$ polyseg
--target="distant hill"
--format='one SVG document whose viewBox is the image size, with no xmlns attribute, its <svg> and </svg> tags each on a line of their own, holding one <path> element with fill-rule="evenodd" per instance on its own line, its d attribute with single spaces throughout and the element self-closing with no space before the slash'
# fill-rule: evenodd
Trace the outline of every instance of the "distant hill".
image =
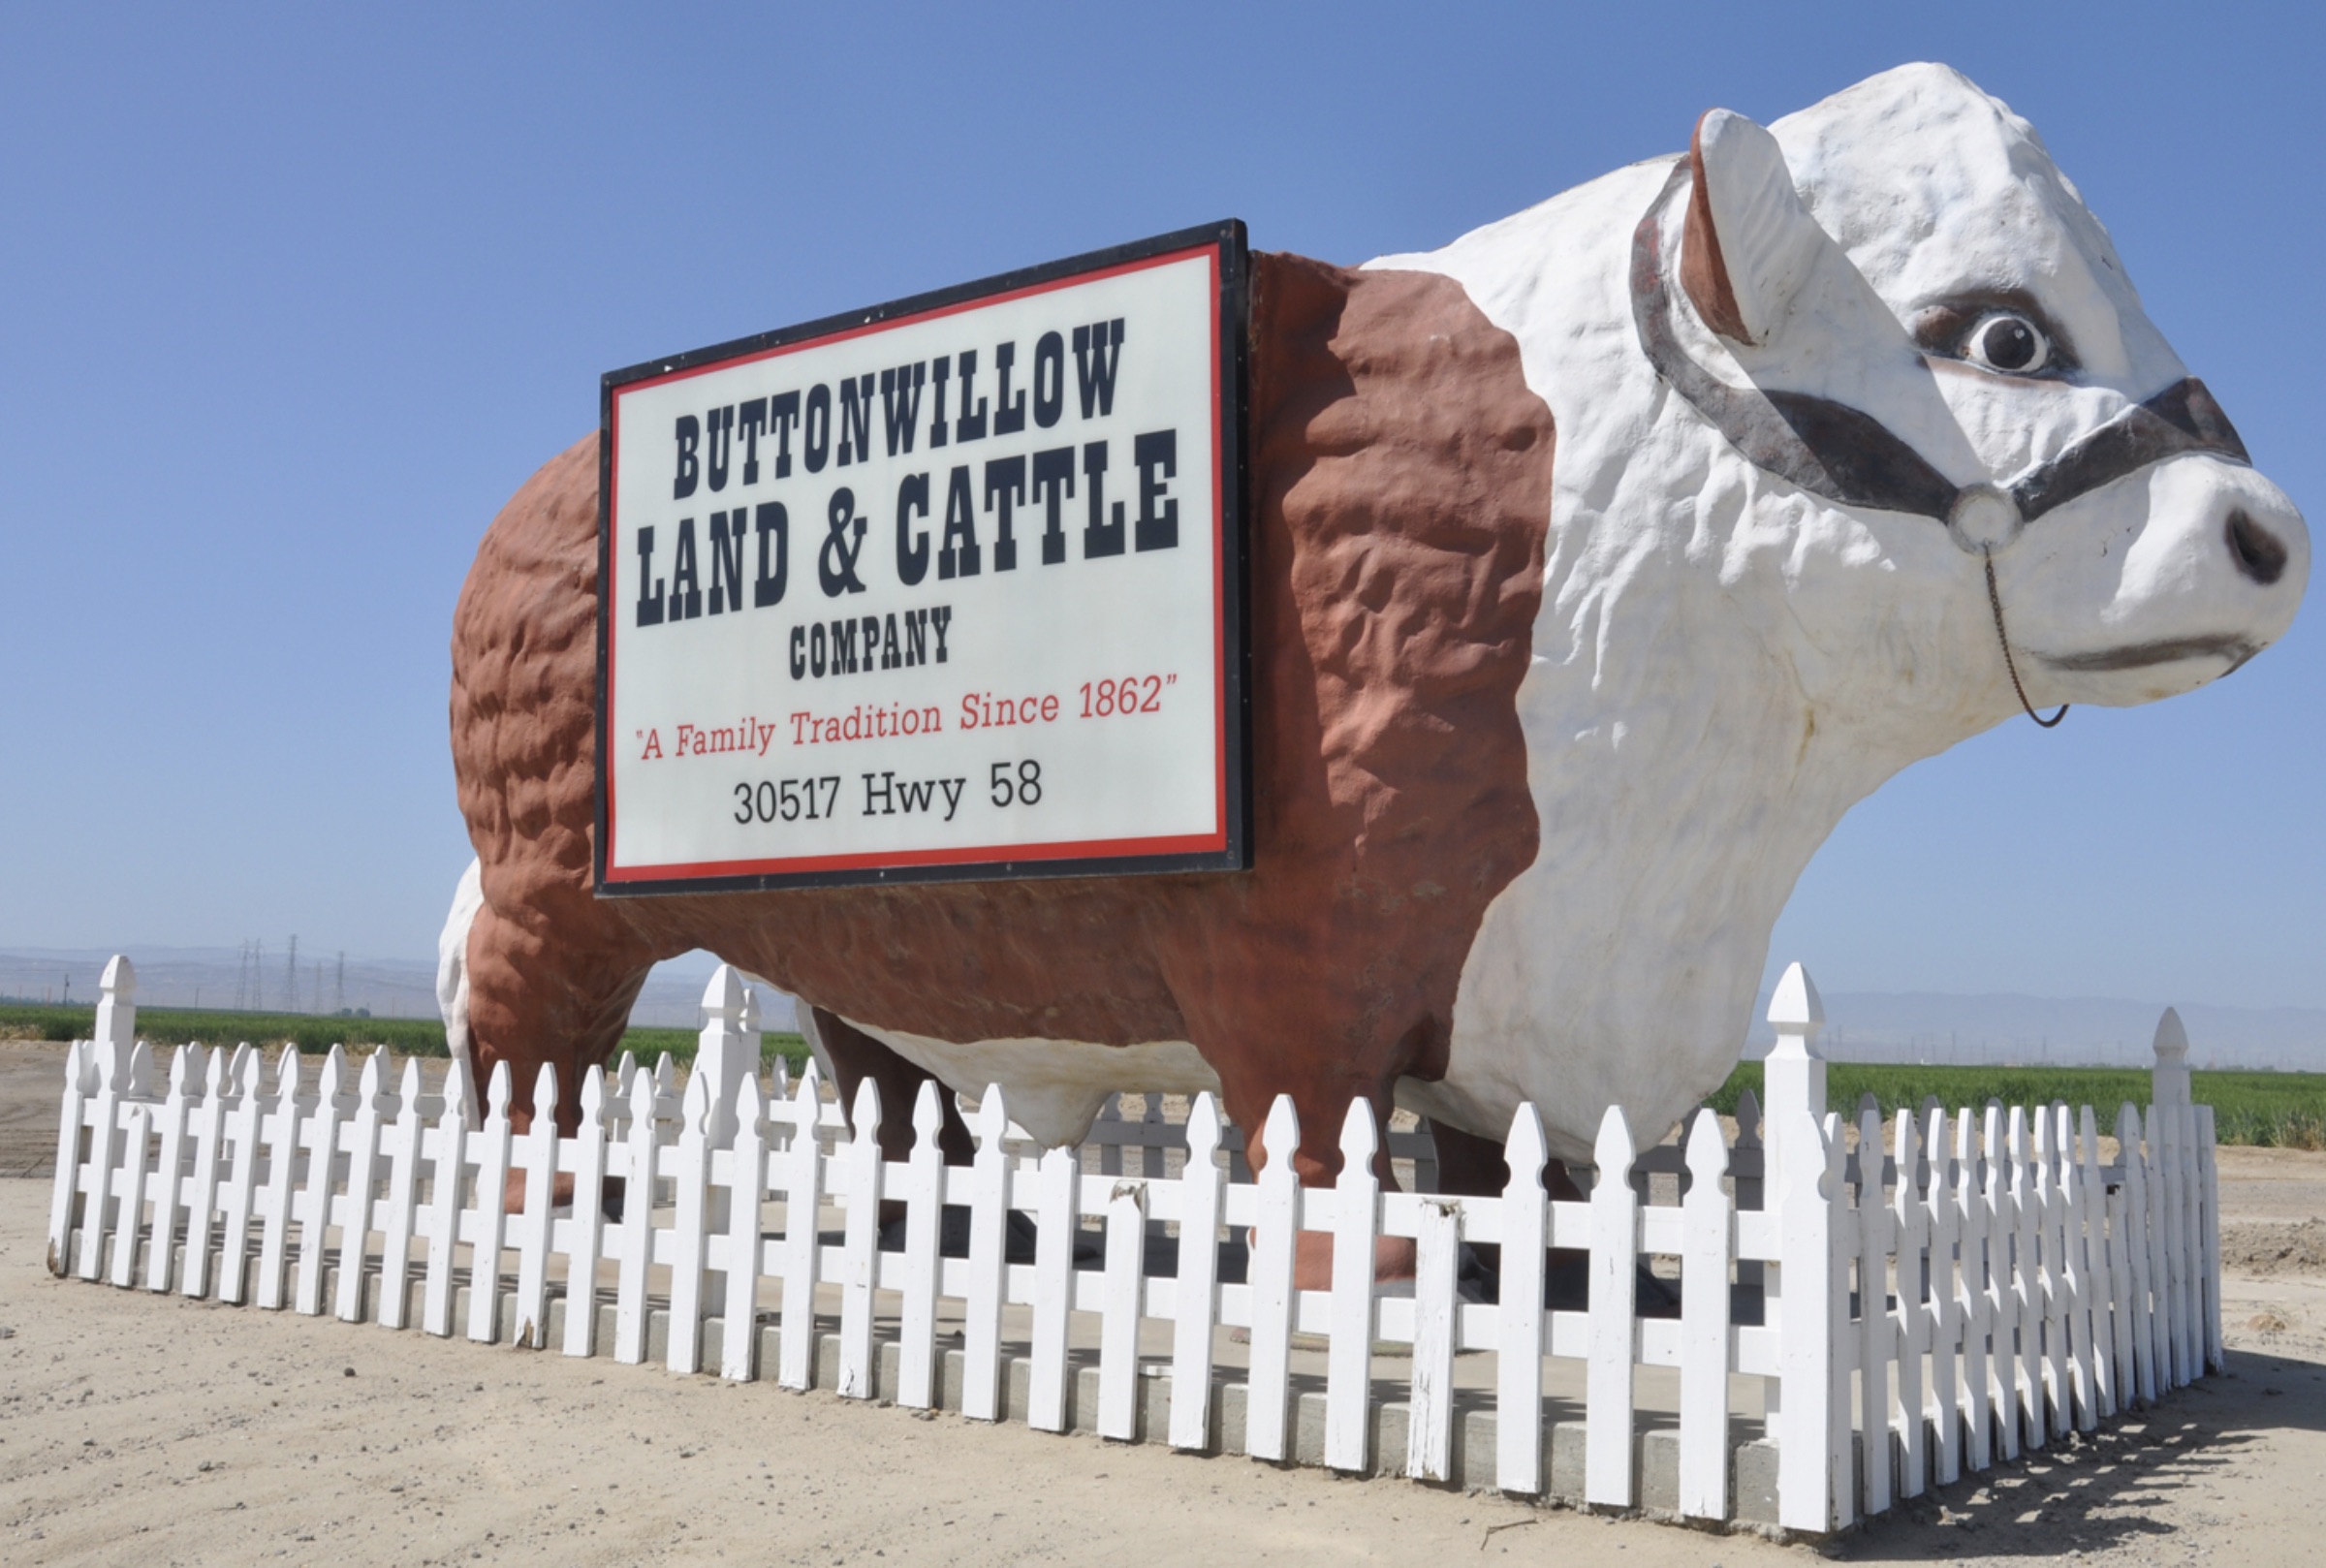
<svg viewBox="0 0 2326 1568">
<path fill-rule="evenodd" d="M 282 945 L 271 941 L 260 952 L 255 981 L 247 955 L 234 948 L 131 948 L 126 950 L 139 974 L 139 999 L 142 1004 L 325 1014 L 360 1010 L 380 1018 L 436 1018 L 435 960 L 346 956 L 300 948 L 295 974 Z M 21 948 L 0 953 L 0 1000 L 94 1002 L 103 966 L 112 954 L 102 950 Z M 700 1023 L 700 999 L 717 960 L 697 952 L 657 966 L 643 988 L 629 1021 L 641 1026 L 694 1027 Z M 771 1030 L 795 1027 L 791 999 L 770 989 L 760 992 L 764 1025 Z"/>
<path fill-rule="evenodd" d="M 1829 1059 L 1873 1063 L 1909 1062 L 1972 1065 L 2146 1066 L 2152 1062 L 2154 1030 L 2165 1004 L 2114 998 L 2052 998 L 2014 994 L 1882 993 L 1829 992 L 1823 995 L 1828 1023 L 1820 1041 Z M 2326 1010 L 2290 1008 L 2261 1009 L 2177 1003 L 2189 1038 L 2191 1066 L 2326 1073 Z M 1745 1054 L 1759 1058 L 1775 1041 L 1765 1018 L 1769 998 L 1760 997 Z"/>
</svg>

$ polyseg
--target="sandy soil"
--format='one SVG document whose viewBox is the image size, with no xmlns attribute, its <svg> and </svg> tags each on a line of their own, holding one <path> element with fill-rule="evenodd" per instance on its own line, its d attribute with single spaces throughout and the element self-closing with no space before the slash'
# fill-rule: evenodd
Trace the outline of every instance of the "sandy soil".
<svg viewBox="0 0 2326 1568">
<path fill-rule="evenodd" d="M 9 1563 L 367 1563 L 744 1561 L 885 1563 L 1414 1561 L 1451 1554 L 1645 1565 L 1804 1563 L 1813 1550 L 1559 1511 L 1486 1496 L 1047 1434 L 645 1370 L 51 1279 L 42 1258 L 48 1182 L 0 1176 L 0 1560 Z M 1821 1551 L 1841 1561 L 2308 1563 L 2316 1553 L 2326 1458 L 2326 1275 L 2296 1263 L 2226 1281 L 2230 1371 L 2093 1440 L 1919 1500 Z M 2247 1224 L 2285 1231 L 2326 1217 L 2326 1156 L 2232 1150 L 2221 1161 L 2230 1255 Z M 52 1157 L 56 1050 L 0 1043 L 0 1173 L 38 1171 Z"/>
</svg>

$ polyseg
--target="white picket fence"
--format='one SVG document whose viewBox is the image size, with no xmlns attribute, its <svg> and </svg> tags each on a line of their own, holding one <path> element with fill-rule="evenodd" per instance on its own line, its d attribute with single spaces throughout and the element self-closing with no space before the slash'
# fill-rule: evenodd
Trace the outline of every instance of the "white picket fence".
<svg viewBox="0 0 2326 1568">
<path fill-rule="evenodd" d="M 179 1048 L 159 1084 L 148 1046 L 134 1041 L 134 973 L 122 958 L 109 966 L 94 1039 L 73 1047 L 63 1099 L 48 1260 L 57 1274 L 563 1351 L 869 1398 L 1217 1452 L 1821 1534 L 2109 1417 L 2220 1366 L 2217 1207 L 2211 1108 L 2192 1106 L 2178 1018 L 2164 1017 L 2151 1113 L 2118 1111 L 2119 1157 L 2106 1163 L 2090 1108 L 1859 1113 L 1854 1145 L 1825 1100 L 1816 993 L 1796 964 L 1776 995 L 1766 1114 L 1746 1100 L 1735 1134 L 1699 1112 L 1681 1144 L 1637 1150 L 1621 1114 L 1606 1115 L 1587 1202 L 1547 1198 L 1541 1123 L 1523 1106 L 1508 1132 L 1509 1188 L 1491 1198 L 1383 1190 L 1372 1159 L 1381 1134 L 1365 1102 L 1349 1107 L 1336 1185 L 1303 1189 L 1291 1169 L 1300 1131 L 1288 1099 L 1273 1108 L 1256 1180 L 1208 1094 L 1175 1124 L 1152 1096 L 1136 1121 L 1110 1108 L 1092 1152 L 1034 1149 L 990 1088 L 969 1113 L 975 1163 L 945 1165 L 933 1084 L 912 1106 L 913 1152 L 890 1163 L 875 1141 L 884 1109 L 867 1082 L 845 1121 L 809 1073 L 764 1085 L 751 1003 L 730 970 L 712 979 L 697 1065 L 680 1095 L 669 1062 L 585 1075 L 578 1137 L 511 1130 L 507 1069 L 495 1070 L 480 1113 L 461 1061 L 432 1095 L 410 1060 L 393 1086 L 385 1052 L 353 1066 L 335 1048 L 312 1081 L 298 1054 Z M 1297 1231 L 1334 1238 L 1330 1289 L 1294 1289 Z M 1588 1255 L 1587 1303 L 1545 1305 L 1556 1248 Z M 1375 1238 L 1411 1238 L 1419 1260 L 1411 1286 L 1374 1280 Z M 1639 1276 L 1658 1260 L 1678 1273 L 1678 1315 L 1641 1315 Z M 622 1179 L 620 1216 L 541 1201 L 561 1175 L 583 1196 Z M 1391 1147 L 1433 1186 L 1428 1139 L 1400 1133 Z M 1486 1242 L 1500 1249 L 1494 1289 L 1462 1268 Z M 882 1203 L 902 1204 L 901 1250 L 883 1249 Z M 1670 1410 L 1642 1410 L 1643 1367 L 1663 1378 Z M 524 1172 L 524 1207 L 506 1209 L 509 1172 Z M 554 1104 L 560 1085 L 544 1067 L 535 1104 Z"/>
</svg>

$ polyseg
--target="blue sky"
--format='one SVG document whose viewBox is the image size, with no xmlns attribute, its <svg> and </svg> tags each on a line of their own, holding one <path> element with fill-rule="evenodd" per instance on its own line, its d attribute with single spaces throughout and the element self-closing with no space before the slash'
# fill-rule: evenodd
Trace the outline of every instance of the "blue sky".
<svg viewBox="0 0 2326 1568">
<path fill-rule="evenodd" d="M 1210 7 L 731 7 L 10 8 L 0 27 L 0 537 L 12 588 L 0 616 L 0 945 L 222 945 L 299 932 L 304 952 L 426 954 L 467 854 L 445 742 L 449 617 L 479 536 L 532 469 L 594 426 L 599 373 L 661 355 L 1223 215 L 1246 219 L 1255 244 L 1346 262 L 1441 242 L 1627 161 L 1682 147 L 1696 113 L 1715 103 L 1767 120 L 1905 59 L 1946 59 L 2028 116 L 2114 234 L 2154 318 L 2229 410 L 2261 465 L 2322 522 L 2321 297 L 2320 24 L 2309 9 L 1982 6 Z M 2020 721 L 1912 769 L 1852 814 L 1809 869 L 1777 930 L 1773 958 L 1804 957 L 1828 988 L 2099 994 L 2249 1005 L 2326 1005 L 2326 833 L 2319 811 L 2326 654 L 2312 611 L 2280 645 L 2220 686 L 2144 710 L 2080 710 L 2051 735 Z"/>
</svg>

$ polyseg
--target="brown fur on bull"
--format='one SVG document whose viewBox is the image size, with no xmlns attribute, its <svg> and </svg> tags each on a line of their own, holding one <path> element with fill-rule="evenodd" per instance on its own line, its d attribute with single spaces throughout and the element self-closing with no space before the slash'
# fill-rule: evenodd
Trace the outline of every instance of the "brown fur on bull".
<svg viewBox="0 0 2326 1568">
<path fill-rule="evenodd" d="M 1249 873 L 1019 881 L 600 899 L 591 891 L 599 464 L 594 435 L 550 462 L 509 502 L 485 538 L 455 615 L 451 725 L 459 800 L 481 864 L 484 904 L 467 935 L 468 1021 L 479 1082 L 501 1060 L 513 1066 L 521 1127 L 538 1065 L 553 1061 L 564 1085 L 611 1053 L 649 966 L 698 946 L 771 981 L 814 1008 L 847 1105 L 860 1077 L 879 1078 L 885 1104 L 906 1105 L 925 1072 L 841 1021 L 848 1018 L 946 1040 L 1052 1039 L 1113 1045 L 1185 1040 L 1218 1075 L 1227 1111 L 1256 1142 L 1273 1097 L 1289 1093 L 1301 1116 L 1301 1179 L 1330 1181 L 1347 1102 L 1362 1095 L 1385 1117 L 1397 1079 L 1443 1074 L 1457 982 L 1487 905 L 1537 853 L 1537 824 L 1515 703 L 1539 605 L 1555 441 L 1550 410 L 1523 380 L 1518 347 L 1450 279 L 1415 272 L 1348 270 L 1298 257 L 1253 257 L 1250 428 L 1254 867 Z M 959 1153 L 967 1140 L 948 1103 L 948 1141 Z"/>
</svg>

